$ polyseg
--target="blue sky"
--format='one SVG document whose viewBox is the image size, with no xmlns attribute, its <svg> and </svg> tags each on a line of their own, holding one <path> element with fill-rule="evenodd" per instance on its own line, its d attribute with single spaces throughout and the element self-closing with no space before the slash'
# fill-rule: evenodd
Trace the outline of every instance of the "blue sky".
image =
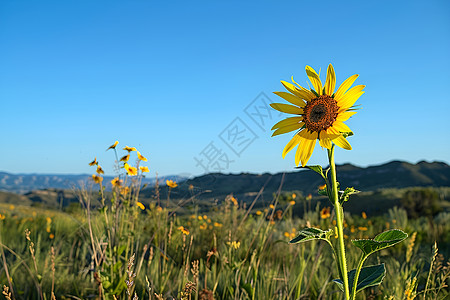
<svg viewBox="0 0 450 300">
<path fill-rule="evenodd" d="M 270 127 L 283 117 L 272 112 L 270 116 L 263 109 L 265 104 L 280 100 L 271 92 L 284 90 L 279 80 L 290 80 L 291 76 L 306 85 L 305 65 L 322 70 L 322 80 L 329 62 L 335 66 L 338 84 L 354 73 L 360 74 L 356 84 L 366 84 L 366 93 L 357 101 L 364 108 L 347 122 L 356 134 L 349 138 L 354 150 L 336 150 L 336 163 L 350 162 L 360 166 L 373 165 L 397 159 L 409 161 L 450 161 L 450 137 L 448 129 L 450 95 L 447 91 L 450 85 L 450 1 L 208 1 L 0 1 L 0 89 L 1 125 L 0 170 L 15 173 L 90 173 L 89 161 L 96 157 L 107 173 L 113 174 L 114 154 L 104 150 L 117 139 L 121 146 L 136 146 L 149 160 L 148 165 L 153 173 L 195 175 L 220 169 L 224 172 L 275 172 L 294 169 L 294 152 L 282 160 L 281 152 L 291 135 L 271 137 Z M 317 146 L 308 164 L 326 164 L 326 152 Z M 250 113 L 259 106 L 262 119 Z M 202 161 L 206 168 L 202 168 L 194 158 Z M 233 129 L 243 133 L 233 136 Z"/>
</svg>

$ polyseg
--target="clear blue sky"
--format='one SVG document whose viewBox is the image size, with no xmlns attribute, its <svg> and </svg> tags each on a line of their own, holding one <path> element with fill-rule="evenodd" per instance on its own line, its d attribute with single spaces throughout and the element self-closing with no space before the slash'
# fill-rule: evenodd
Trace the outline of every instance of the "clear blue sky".
<svg viewBox="0 0 450 300">
<path fill-rule="evenodd" d="M 322 79 L 329 62 L 335 66 L 338 84 L 354 73 L 360 74 L 356 84 L 366 84 L 366 93 L 357 101 L 364 108 L 347 122 L 356 134 L 349 138 L 353 151 L 339 149 L 336 154 L 337 163 L 351 162 L 362 167 L 398 159 L 414 162 L 422 160 L 450 162 L 449 111 L 450 107 L 450 1 L 123 1 L 0 1 L 0 83 L 1 127 L 0 170 L 15 173 L 89 173 L 93 171 L 87 164 L 96 156 L 107 173 L 113 174 L 114 155 L 104 150 L 117 139 L 122 146 L 135 146 L 148 158 L 151 171 L 161 174 L 200 174 L 204 171 L 193 158 L 206 160 L 206 154 L 213 155 L 212 145 L 221 151 L 209 168 L 224 168 L 223 172 L 275 172 L 294 169 L 294 152 L 282 160 L 281 152 L 291 135 L 271 137 L 270 127 L 283 117 L 273 113 L 262 126 L 256 115 L 253 121 L 247 113 L 257 105 L 280 100 L 271 92 L 284 90 L 279 80 L 289 80 L 292 75 L 298 82 L 306 84 L 305 64 L 322 70 Z M 309 164 L 326 164 L 326 152 L 317 146 Z M 245 133 L 234 137 L 228 134 L 234 129 Z M 231 162 L 227 167 L 225 154 Z"/>
</svg>

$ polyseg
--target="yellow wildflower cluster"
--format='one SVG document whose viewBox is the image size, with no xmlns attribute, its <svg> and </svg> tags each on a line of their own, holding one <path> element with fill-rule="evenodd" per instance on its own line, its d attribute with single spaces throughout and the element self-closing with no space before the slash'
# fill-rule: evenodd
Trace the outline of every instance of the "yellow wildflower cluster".
<svg viewBox="0 0 450 300">
<path fill-rule="evenodd" d="M 238 249 L 240 246 L 240 242 L 238 241 L 234 241 L 230 242 L 227 242 L 227 243 L 231 248 Z"/>
<path fill-rule="evenodd" d="M 292 228 L 291 232 L 284 232 L 284 236 L 290 239 L 292 239 L 296 237 L 296 228 Z"/>
<path fill-rule="evenodd" d="M 331 215 L 331 209 L 330 207 L 326 207 L 321 210 L 320 215 L 321 219 L 326 219 L 330 217 Z"/>
<path fill-rule="evenodd" d="M 188 229 L 183 227 L 184 226 L 180 226 L 179 228 L 178 226 L 178 231 L 179 229 L 182 233 L 182 234 L 186 235 L 190 235 L 188 234 L 190 233 Z"/>
</svg>

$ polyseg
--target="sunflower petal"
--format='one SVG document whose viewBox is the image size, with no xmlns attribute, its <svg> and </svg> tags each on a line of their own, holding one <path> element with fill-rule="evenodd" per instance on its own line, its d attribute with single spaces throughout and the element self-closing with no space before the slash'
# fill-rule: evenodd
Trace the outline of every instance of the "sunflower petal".
<svg viewBox="0 0 450 300">
<path fill-rule="evenodd" d="M 351 150 L 352 148 L 348 141 L 341 135 L 332 140 L 336 145 L 342 148 L 347 150 Z"/>
<path fill-rule="evenodd" d="M 296 96 L 301 98 L 307 101 L 309 101 L 312 99 L 316 98 L 316 97 L 313 93 L 308 90 L 303 88 L 301 89 L 299 89 L 292 84 L 288 82 L 284 81 L 281 81 L 281 82 L 286 89 L 290 92 Z"/>
<path fill-rule="evenodd" d="M 316 143 L 316 139 L 312 140 L 306 139 L 301 143 L 300 147 L 304 148 L 303 149 L 302 154 L 300 159 L 303 167 L 306 165 L 312 154 Z"/>
<path fill-rule="evenodd" d="M 305 131 L 302 131 L 298 134 L 300 135 L 304 138 L 310 140 L 314 140 L 318 138 L 318 133 L 316 132 L 310 132 L 307 130 L 303 130 Z"/>
<path fill-rule="evenodd" d="M 352 116 L 358 112 L 350 111 L 345 112 L 339 113 L 336 119 L 336 121 L 340 121 L 342 122 L 346 121 Z"/>
<path fill-rule="evenodd" d="M 319 142 L 321 147 L 329 149 L 331 148 L 331 140 L 327 133 L 323 131 L 321 131 L 320 134 Z"/>
<path fill-rule="evenodd" d="M 303 120 L 303 117 L 290 117 L 285 119 L 284 119 L 275 124 L 271 129 L 272 130 L 283 127 L 289 125 L 295 124 L 298 123 Z"/>
<path fill-rule="evenodd" d="M 301 138 L 297 133 L 288 143 L 285 147 L 282 153 L 282 157 L 285 158 L 286 155 L 294 148 L 298 145 L 301 139 Z"/>
<path fill-rule="evenodd" d="M 338 121 L 336 121 L 334 122 L 332 127 L 340 132 L 346 132 L 344 133 L 352 132 L 352 131 L 347 125 L 342 122 Z"/>
<path fill-rule="evenodd" d="M 325 86 L 324 85 L 325 90 L 325 94 L 329 95 L 329 96 L 333 95 L 335 87 L 336 81 L 335 73 L 332 64 L 329 64 L 327 72 L 327 76 Z"/>
<path fill-rule="evenodd" d="M 366 86 L 356 86 L 350 90 L 337 102 L 339 107 L 342 108 L 339 110 L 347 109 L 354 105 L 354 104 L 358 99 L 361 95 L 365 93 L 366 92 L 361 90 Z"/>
<path fill-rule="evenodd" d="M 299 129 L 305 124 L 303 123 L 297 123 L 289 125 L 277 129 L 272 135 L 273 136 L 275 136 L 289 132 Z"/>
<path fill-rule="evenodd" d="M 322 84 L 320 79 L 318 75 L 312 67 L 308 66 L 306 66 L 306 72 L 314 88 L 318 95 L 322 95 Z"/>
<path fill-rule="evenodd" d="M 360 75 L 356 74 L 351 76 L 342 83 L 335 94 L 335 100 L 338 101 L 343 94 L 347 91 L 357 78 Z"/>
<path fill-rule="evenodd" d="M 296 151 L 295 158 L 295 165 L 298 166 L 300 162 L 301 156 L 303 155 L 304 147 L 302 147 L 302 145 L 305 140 L 303 137 L 300 137 L 299 144 Z"/>
<path fill-rule="evenodd" d="M 303 109 L 299 108 L 299 107 L 286 104 L 278 103 L 271 103 L 270 106 L 275 109 L 279 111 L 284 113 L 295 114 L 299 115 L 303 113 Z"/>
<path fill-rule="evenodd" d="M 302 107 L 302 108 L 306 106 L 306 103 L 300 98 L 292 94 L 285 92 L 274 92 L 274 94 L 281 97 L 287 101 L 297 106 Z"/>
</svg>

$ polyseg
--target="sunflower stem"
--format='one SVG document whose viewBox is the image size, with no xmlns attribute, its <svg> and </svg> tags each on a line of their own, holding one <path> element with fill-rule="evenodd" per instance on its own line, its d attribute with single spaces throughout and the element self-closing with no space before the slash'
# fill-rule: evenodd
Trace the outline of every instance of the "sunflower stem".
<svg viewBox="0 0 450 300">
<path fill-rule="evenodd" d="M 328 156 L 329 160 L 332 190 L 331 197 L 332 197 L 331 202 L 334 203 L 336 216 L 336 223 L 338 231 L 338 263 L 340 267 L 341 272 L 342 280 L 344 284 L 344 292 L 346 300 L 350 299 L 349 284 L 348 279 L 347 266 L 345 252 L 344 236 L 343 231 L 344 214 L 342 206 L 339 201 L 338 190 L 338 186 L 336 178 L 336 170 L 334 158 L 334 149 L 335 145 L 333 143 L 332 148 L 328 150 Z"/>
</svg>

